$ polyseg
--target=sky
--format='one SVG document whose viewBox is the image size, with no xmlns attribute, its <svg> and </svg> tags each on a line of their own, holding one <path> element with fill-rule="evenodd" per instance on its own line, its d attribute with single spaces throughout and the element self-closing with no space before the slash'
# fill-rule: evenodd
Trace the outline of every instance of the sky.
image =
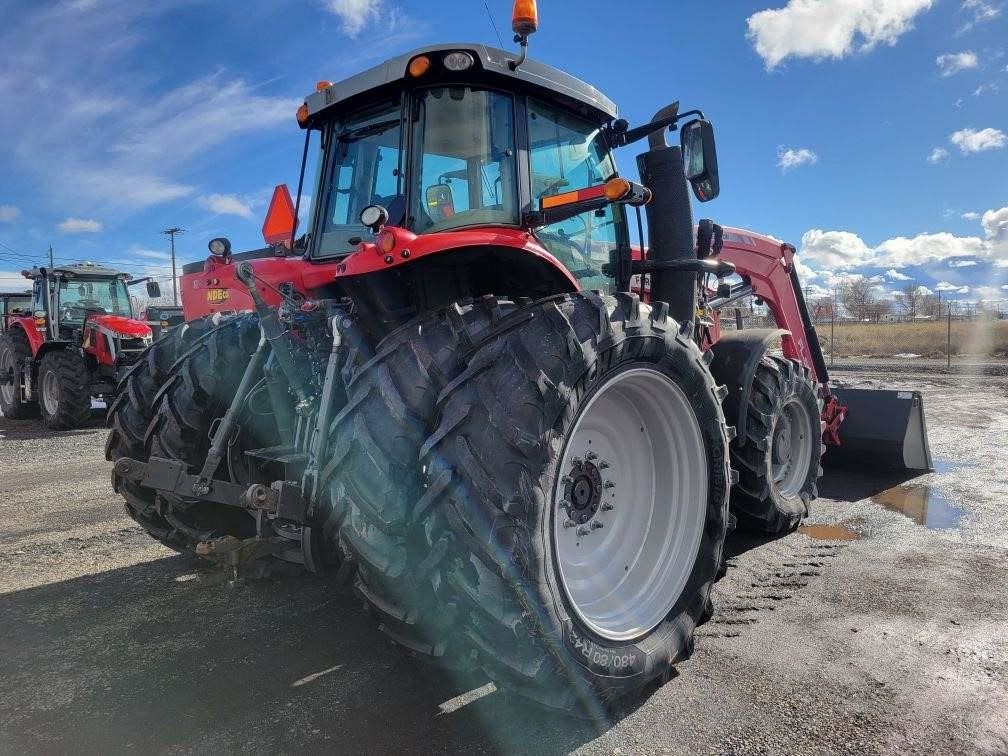
<svg viewBox="0 0 1008 756">
<path fill-rule="evenodd" d="M 799 249 L 800 273 L 814 295 L 823 295 L 851 276 L 875 278 L 881 297 L 913 285 L 963 301 L 1008 301 L 1008 0 L 643 0 L 618 6 L 599 0 L 539 0 L 540 30 L 530 41 L 530 56 L 566 70 L 609 94 L 633 126 L 673 100 L 704 111 L 716 127 L 722 196 L 695 209 L 696 215 L 786 239 Z M 237 250 L 262 246 L 261 225 L 274 184 L 296 186 L 304 137 L 295 122 L 295 109 L 320 78 L 336 81 L 426 43 L 476 41 L 510 48 L 510 0 L 454 0 L 448 4 L 405 0 L 204 1 L 64 0 L 57 2 L 0 0 L 0 250 L 0 289 L 24 288 L 17 270 L 45 261 L 51 244 L 56 261 L 100 260 L 136 274 L 165 275 L 170 240 L 159 231 L 174 225 L 187 230 L 176 239 L 179 261 L 203 259 L 209 238 L 227 235 Z M 623 174 L 635 179 L 636 144 L 616 153 Z"/>
</svg>

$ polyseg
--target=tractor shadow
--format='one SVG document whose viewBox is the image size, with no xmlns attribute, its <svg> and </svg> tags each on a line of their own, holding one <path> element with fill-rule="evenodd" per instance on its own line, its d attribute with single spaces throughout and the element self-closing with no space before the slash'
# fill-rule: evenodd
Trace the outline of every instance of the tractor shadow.
<svg viewBox="0 0 1008 756">
<path fill-rule="evenodd" d="M 614 723 L 573 720 L 506 697 L 481 681 L 454 679 L 408 657 L 381 635 L 349 592 L 317 577 L 251 581 L 237 589 L 197 578 L 192 560 L 171 557 L 0 596 L 0 637 L 6 639 L 0 661 L 0 751 L 13 752 L 213 751 L 218 752 L 437 752 L 566 753 L 597 737 Z"/>
</svg>

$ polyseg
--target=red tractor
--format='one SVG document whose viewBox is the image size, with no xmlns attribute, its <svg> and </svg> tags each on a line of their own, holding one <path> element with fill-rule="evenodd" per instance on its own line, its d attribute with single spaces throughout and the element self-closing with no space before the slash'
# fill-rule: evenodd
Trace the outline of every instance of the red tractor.
<svg viewBox="0 0 1008 756">
<path fill-rule="evenodd" d="M 90 417 L 93 398 L 109 398 L 128 369 L 152 342 L 151 328 L 133 318 L 133 304 L 127 287 L 132 283 L 129 275 L 90 263 L 34 269 L 21 274 L 34 282 L 29 307 L 5 315 L 4 333 L 0 337 L 0 409 L 7 418 L 24 418 L 41 411 L 43 422 L 52 429 L 70 429 L 83 425 Z M 148 294 L 160 294 L 157 283 L 148 281 Z"/>
<path fill-rule="evenodd" d="M 187 268 L 181 284 L 187 317 L 230 309 L 236 314 L 179 346 L 159 341 L 129 377 L 113 413 L 107 456 L 114 462 L 113 482 L 133 516 L 164 544 L 214 560 L 237 574 L 245 567 L 287 561 L 349 581 L 391 639 L 421 657 L 462 674 L 475 669 L 504 687 L 553 707 L 597 715 L 669 677 L 671 665 L 692 651 L 694 629 L 711 616 L 710 588 L 724 569 L 724 544 L 734 516 L 779 533 L 795 526 L 815 496 L 824 439 L 864 453 L 887 438 L 844 439 L 845 420 L 864 413 L 829 390 L 825 365 L 796 280 L 791 246 L 693 219 L 689 192 L 704 203 L 720 192 L 713 129 L 702 113 L 668 105 L 649 122 L 632 128 L 599 90 L 561 71 L 525 58 L 525 43 L 535 27 L 534 3 L 518 0 L 513 26 L 523 46 L 519 56 L 477 44 L 438 45 L 417 50 L 336 84 L 322 81 L 296 113 L 307 142 L 318 136 L 321 164 L 308 231 L 285 249 L 232 257 L 227 239 L 214 239 L 204 265 Z M 720 332 L 718 310 L 749 294 L 766 301 L 781 327 L 772 331 Z M 645 138 L 650 147 L 637 157 L 642 185 L 619 176 L 614 152 Z M 897 411 L 919 414 L 919 397 L 908 397 Z M 648 240 L 631 243 L 647 212 Z M 665 133 L 677 129 L 681 144 L 668 147 Z"/>
</svg>

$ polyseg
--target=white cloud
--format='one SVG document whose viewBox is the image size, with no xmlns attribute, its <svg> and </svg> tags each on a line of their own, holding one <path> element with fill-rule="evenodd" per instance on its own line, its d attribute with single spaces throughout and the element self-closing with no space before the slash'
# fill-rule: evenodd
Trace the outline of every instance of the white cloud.
<svg viewBox="0 0 1008 756">
<path fill-rule="evenodd" d="M 212 194 L 208 196 L 203 196 L 198 199 L 199 204 L 205 208 L 216 214 L 225 214 L 234 215 L 245 218 L 252 218 L 253 215 L 250 202 L 240 198 L 233 194 Z"/>
<path fill-rule="evenodd" d="M 0 222 L 5 223 L 10 223 L 15 221 L 20 216 L 21 212 L 20 208 L 12 205 L 0 205 Z"/>
<path fill-rule="evenodd" d="M 957 53 L 949 53 L 941 55 L 936 58 L 936 63 L 944 78 L 963 71 L 977 68 L 979 64 L 977 56 L 973 51 L 964 51 Z"/>
<path fill-rule="evenodd" d="M 806 148 L 786 148 L 782 146 L 778 150 L 778 165 L 784 173 L 803 165 L 809 165 L 817 163 L 818 157 L 816 153 L 810 149 Z"/>
<path fill-rule="evenodd" d="M 987 0 L 964 0 L 962 6 L 962 10 L 968 12 L 971 17 L 963 26 L 958 29 L 957 34 L 962 35 L 977 25 L 991 20 L 999 16 L 1001 12 L 1001 7 L 995 5 Z"/>
<path fill-rule="evenodd" d="M 978 131 L 971 128 L 967 128 L 955 132 L 950 135 L 949 141 L 960 149 L 963 154 L 968 154 L 1003 148 L 1008 144 L 1008 135 L 998 129 L 986 128 Z"/>
<path fill-rule="evenodd" d="M 893 281 L 906 281 L 911 280 L 911 276 L 906 275 L 894 269 L 890 269 L 886 271 L 886 275 Z"/>
<path fill-rule="evenodd" d="M 934 287 L 935 291 L 942 292 L 955 292 L 965 294 L 970 291 L 970 286 L 962 286 L 945 281 L 940 281 Z"/>
<path fill-rule="evenodd" d="M 748 18 L 748 38 L 768 69 L 772 70 L 789 57 L 819 60 L 827 58 L 840 59 L 856 52 L 866 52 L 881 44 L 894 45 L 901 36 L 912 28 L 914 17 L 932 7 L 934 0 L 789 0 L 786 7 L 759 11 Z"/>
<path fill-rule="evenodd" d="M 92 219 L 88 219 L 68 217 L 63 221 L 58 224 L 57 228 L 64 233 L 96 233 L 101 231 L 103 227 L 101 222 Z"/>
<path fill-rule="evenodd" d="M 927 158 L 928 162 L 935 164 L 947 161 L 949 157 L 949 152 L 945 149 L 941 147 L 935 147 Z"/>
<path fill-rule="evenodd" d="M 976 212 L 965 212 L 961 214 L 961 219 L 968 221 L 976 221 L 980 219 L 981 215 Z"/>
<path fill-rule="evenodd" d="M 981 220 L 981 224 L 985 231 L 989 240 L 996 242 L 1008 242 L 1008 206 L 997 210 L 990 209 L 984 213 Z"/>
<path fill-rule="evenodd" d="M 857 234 L 844 231 L 827 231 L 812 229 L 803 234 L 801 242 L 801 255 L 803 259 L 832 269 L 837 268 L 845 269 L 859 266 L 869 261 L 873 255 L 872 251 Z"/>
<path fill-rule="evenodd" d="M 949 266 L 953 268 L 962 268 L 975 266 L 979 264 L 977 260 L 953 260 L 949 262 Z"/>
<path fill-rule="evenodd" d="M 39 185 L 49 200 L 71 214 L 106 213 L 115 208 L 138 209 L 194 194 L 186 171 L 194 160 L 243 135 L 291 123 L 300 99 L 274 96 L 260 90 L 257 85 L 219 71 L 195 80 L 168 85 L 165 77 L 153 76 L 135 62 L 148 40 L 158 38 L 163 15 L 179 4 L 179 0 L 155 4 L 108 0 L 85 13 L 65 3 L 26 4 L 15 10 L 0 29 L 0 46 L 7 54 L 0 79 L 0 100 L 10 112 L 33 112 L 32 119 L 0 118 L 0 140 L 16 169 Z M 96 39 L 103 40 L 100 51 L 93 46 Z"/>
<path fill-rule="evenodd" d="M 960 257 L 984 257 L 998 253 L 991 241 L 973 237 L 958 237 L 946 232 L 920 234 L 914 237 L 897 237 L 886 240 L 874 247 L 868 246 L 858 235 L 845 231 L 825 231 L 814 229 L 803 234 L 801 254 L 807 262 L 841 270 L 848 270 L 866 266 L 897 269 Z"/>
<path fill-rule="evenodd" d="M 31 288 L 31 283 L 20 274 L 20 272 L 12 270 L 4 270 L 0 269 L 0 290 L 7 291 L 23 291 Z"/>
<path fill-rule="evenodd" d="M 973 96 L 981 96 L 987 93 L 998 94 L 1000 90 L 998 84 L 994 82 L 982 84 L 973 91 Z"/>
<path fill-rule="evenodd" d="M 158 260 L 171 260 L 171 256 L 170 252 L 139 248 L 135 248 L 130 250 L 131 255 L 144 258 Z"/>
<path fill-rule="evenodd" d="M 328 0 L 325 4 L 326 9 L 340 19 L 343 33 L 354 39 L 370 21 L 378 21 L 381 16 L 383 4 L 382 0 Z"/>
<path fill-rule="evenodd" d="M 916 288 L 916 293 L 922 296 L 927 296 L 933 293 L 928 287 L 921 285 Z"/>
</svg>

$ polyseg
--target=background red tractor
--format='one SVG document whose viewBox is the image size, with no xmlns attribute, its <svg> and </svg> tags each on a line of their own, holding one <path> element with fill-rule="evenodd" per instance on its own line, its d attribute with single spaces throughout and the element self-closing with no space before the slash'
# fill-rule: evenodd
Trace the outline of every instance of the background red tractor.
<svg viewBox="0 0 1008 756">
<path fill-rule="evenodd" d="M 83 424 L 90 417 L 92 398 L 110 398 L 126 371 L 152 342 L 151 328 L 134 318 L 133 306 L 128 287 L 131 283 L 129 275 L 90 263 L 36 269 L 22 272 L 33 284 L 29 308 L 6 314 L 4 331 L 0 339 L 0 407 L 7 418 L 21 418 L 31 416 L 40 411 L 45 424 L 52 429 L 70 429 Z M 147 282 L 149 296 L 160 296 L 157 282 Z"/>
<path fill-rule="evenodd" d="M 321 160 L 308 231 L 289 249 L 232 256 L 228 240 L 214 239 L 206 263 L 186 268 L 181 288 L 188 317 L 232 309 L 236 315 L 190 340 L 184 350 L 159 341 L 130 375 L 110 415 L 113 482 L 133 516 L 164 544 L 215 560 L 232 571 L 283 560 L 348 580 L 389 637 L 418 656 L 462 675 L 474 671 L 547 706 L 596 714 L 631 701 L 691 653 L 695 628 L 711 616 L 711 586 L 724 569 L 724 542 L 735 514 L 773 533 L 795 527 L 815 495 L 824 441 L 842 441 L 845 420 L 863 412 L 832 392 L 787 244 L 693 219 L 690 194 L 705 203 L 720 192 L 713 128 L 701 112 L 666 106 L 649 122 L 632 129 L 607 96 L 564 72 L 525 58 L 527 37 L 536 27 L 535 2 L 518 0 L 513 25 L 523 47 L 519 56 L 473 43 L 424 47 L 338 83 L 322 82 L 297 112 L 307 155 L 313 135 L 320 136 Z M 717 311 L 748 294 L 766 301 L 781 328 L 722 334 Z M 650 144 L 637 158 L 642 184 L 619 176 L 614 153 L 645 138 Z M 646 211 L 649 239 L 631 243 Z M 282 203 L 293 243 L 295 210 Z M 679 146 L 665 143 L 668 130 L 680 131 Z"/>
</svg>

